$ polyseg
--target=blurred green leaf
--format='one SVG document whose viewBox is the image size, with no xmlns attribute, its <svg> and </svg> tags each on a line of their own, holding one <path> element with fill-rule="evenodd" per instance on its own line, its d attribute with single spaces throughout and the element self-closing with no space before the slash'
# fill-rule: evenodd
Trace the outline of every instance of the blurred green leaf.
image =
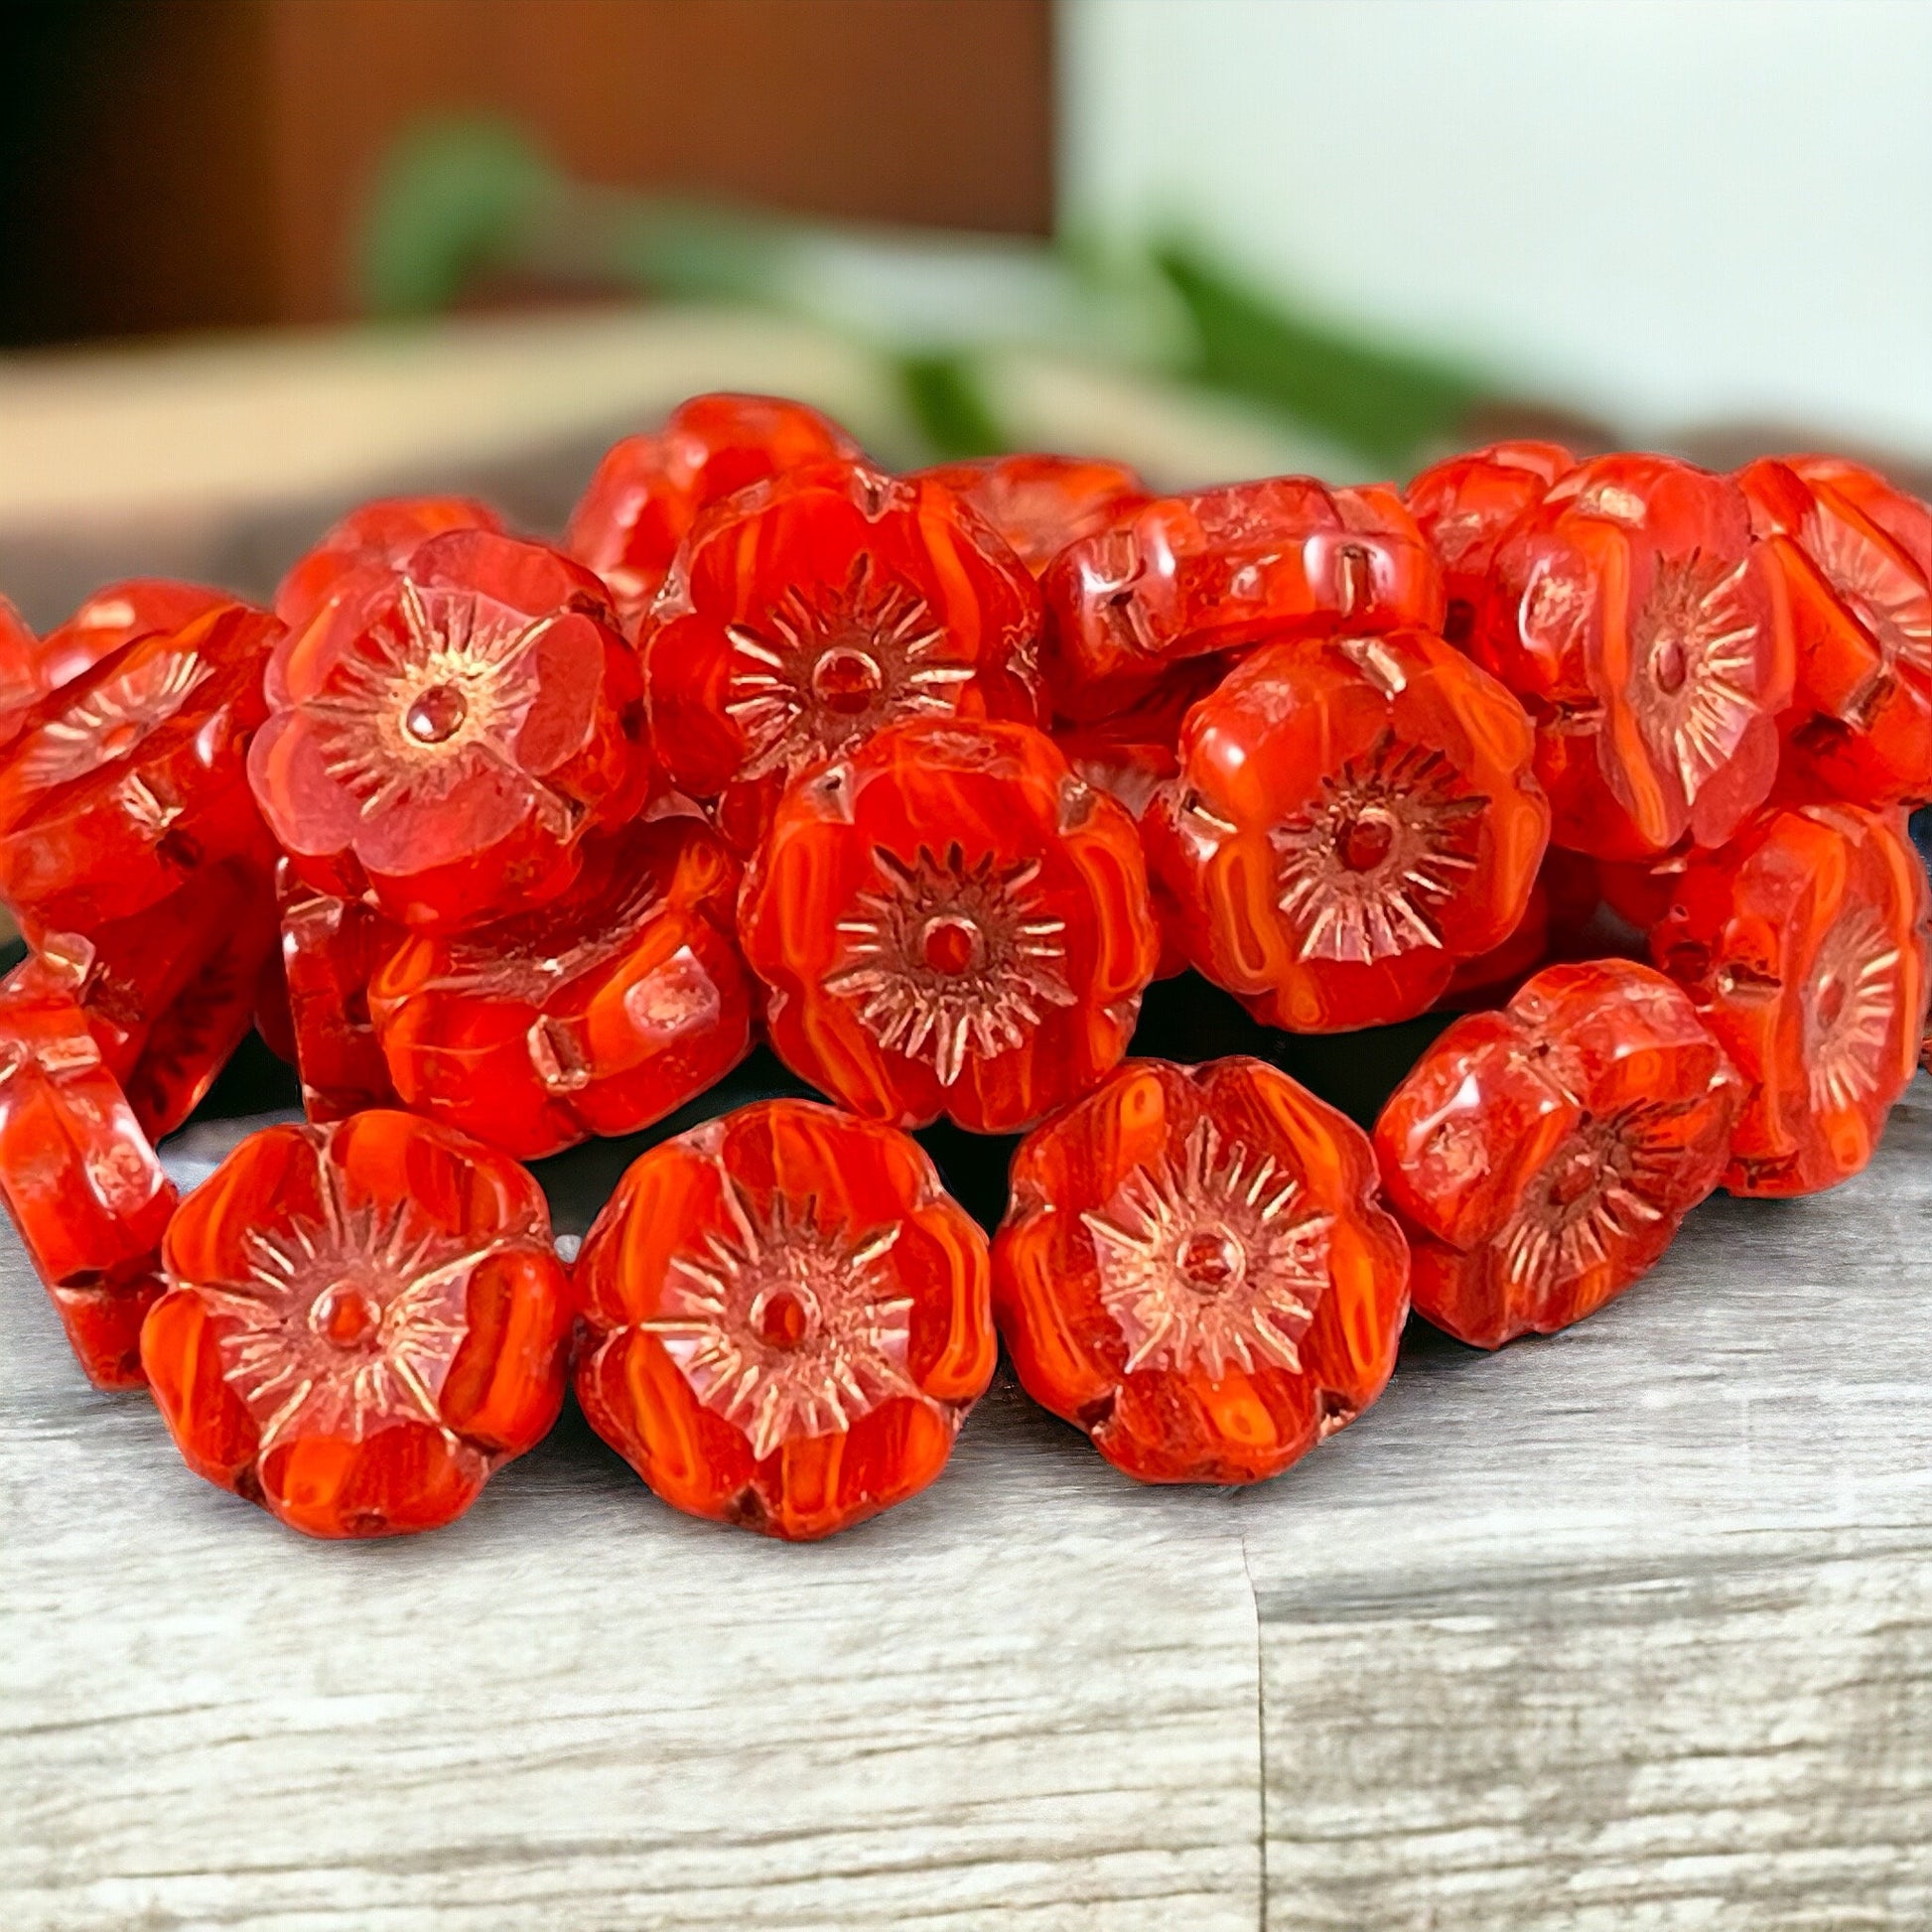
<svg viewBox="0 0 1932 1932">
<path fill-rule="evenodd" d="M 557 197 L 560 176 L 544 154 L 508 124 L 490 117 L 426 123 L 403 138 L 388 156 L 371 201 L 361 238 L 359 273 L 364 300 L 373 314 L 389 317 L 427 314 L 450 305 L 479 274 L 516 262 L 542 223 L 544 210 Z"/>
<path fill-rule="evenodd" d="M 1432 444 L 1449 438 L 1465 414 L 1488 394 L 1487 384 L 1445 362 L 1382 347 L 1361 337 L 1311 320 L 1242 282 L 1192 244 L 1171 241 L 1157 248 L 1154 257 L 1187 309 L 1197 335 L 1197 351 L 1187 372 L 1199 381 L 1271 408 L 1295 422 L 1399 469 Z"/>
<path fill-rule="evenodd" d="M 970 360 L 956 354 L 902 355 L 897 359 L 899 384 L 909 413 L 930 445 L 936 460 L 951 461 L 998 454 L 1011 446 Z"/>
</svg>

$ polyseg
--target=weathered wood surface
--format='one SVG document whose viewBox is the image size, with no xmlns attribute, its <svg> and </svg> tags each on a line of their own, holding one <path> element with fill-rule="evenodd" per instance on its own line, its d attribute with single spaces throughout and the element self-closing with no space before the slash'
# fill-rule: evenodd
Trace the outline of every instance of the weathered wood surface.
<svg viewBox="0 0 1932 1932">
<path fill-rule="evenodd" d="M 664 1927 L 1423 1928 L 1912 1928 L 1932 1919 L 1932 1095 L 1921 1081 L 1869 1175 L 1810 1203 L 1708 1205 L 1649 1282 L 1571 1335 L 1483 1358 L 1418 1332 L 1386 1401 L 1284 1480 L 1243 1494 L 1137 1490 L 1004 1385 L 972 1418 L 948 1475 L 915 1504 L 825 1547 L 782 1549 L 673 1517 L 575 1422 L 496 1481 L 464 1523 L 419 1543 L 309 1546 L 184 1472 L 145 1404 L 87 1394 L 9 1243 L 0 1299 L 0 1918 L 8 1932 L 230 1926 L 304 1932 Z"/>
</svg>

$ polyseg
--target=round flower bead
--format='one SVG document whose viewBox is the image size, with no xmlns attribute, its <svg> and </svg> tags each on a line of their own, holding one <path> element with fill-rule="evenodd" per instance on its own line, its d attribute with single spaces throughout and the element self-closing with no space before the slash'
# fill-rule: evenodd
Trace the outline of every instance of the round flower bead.
<svg viewBox="0 0 1932 1932">
<path fill-rule="evenodd" d="M 1047 617 L 1045 668 L 1056 712 L 1074 721 L 1101 718 L 1147 695 L 1179 662 L 1292 636 L 1378 631 L 1410 624 L 1439 629 L 1445 611 L 1442 569 L 1397 493 L 1380 485 L 1331 490 L 1311 478 L 1266 479 L 1140 504 L 1062 550 L 1042 578 Z"/>
<path fill-rule="evenodd" d="M 1151 1059 L 1127 1062 L 1087 1097 L 1028 1137 L 1014 1157 L 1010 1207 L 993 1249 L 997 1322 L 1024 1387 L 1039 1404 L 1086 1432 L 1107 1460 L 1144 1482 L 1247 1482 L 1276 1475 L 1377 1399 L 1392 1370 L 1407 1309 L 1408 1250 L 1395 1220 L 1376 1203 L 1377 1171 L 1366 1135 L 1286 1075 L 1260 1061 L 1240 1056 L 1190 1068 Z"/>
<path fill-rule="evenodd" d="M 1501 543 L 1471 652 L 1525 701 L 1538 725 L 1537 773 L 1552 801 L 1554 842 L 1603 859 L 1634 859 L 1667 852 L 1686 839 L 1706 847 L 1726 841 L 1765 798 L 1777 773 L 1779 716 L 1792 696 L 1793 643 L 1737 484 L 1668 458 L 1627 454 L 1587 462 L 1562 478 Z"/>
<path fill-rule="evenodd" d="M 1487 594 L 1490 571 L 1498 544 L 1520 518 L 1541 502 L 1551 486 L 1577 463 L 1565 447 L 1550 442 L 1520 440 L 1496 443 L 1437 465 L 1412 479 L 1403 497 L 1443 566 L 1448 604 L 1443 635 L 1459 646 L 1467 644 Z"/>
<path fill-rule="evenodd" d="M 598 581 L 580 565 L 542 545 L 475 529 L 429 538 L 399 571 L 362 574 L 275 651 L 265 678 L 270 715 L 250 750 L 249 772 L 264 815 L 297 872 L 321 892 L 369 898 L 386 916 L 408 924 L 471 925 L 563 892 L 575 877 L 585 834 L 632 815 L 649 781 L 638 671 Z"/>
<path fill-rule="evenodd" d="M 1433 633 L 1407 629 L 1382 635 L 1272 644 L 1252 654 L 1189 712 L 1180 740 L 1180 775 L 1158 799 L 1145 827 L 1150 861 L 1176 913 L 1176 937 L 1198 970 L 1242 1000 L 1263 1022 L 1301 1032 L 1342 1031 L 1414 1017 L 1445 993 L 1458 965 L 1499 945 L 1522 920 L 1548 835 L 1549 811 L 1530 772 L 1534 734 L 1511 694 Z"/>
<path fill-rule="evenodd" d="M 1638 1280 L 1665 1251 L 1687 1212 L 1719 1185 L 1745 1084 L 1687 995 L 1667 977 L 1631 960 L 1602 960 L 1547 968 L 1527 981 L 1503 1011 L 1466 1015 L 1441 1035 L 1392 1095 L 1375 1128 L 1375 1142 L 1388 1196 L 1408 1226 L 1413 1250 L 1412 1295 L 1416 1311 L 1465 1343 L 1491 1349 L 1525 1332 L 1552 1333 L 1588 1314 Z"/>
<path fill-rule="evenodd" d="M 940 1474 L 966 1412 L 987 1387 L 996 1359 L 985 1235 L 942 1190 L 930 1159 L 903 1133 L 811 1103 L 779 1099 L 751 1105 L 651 1149 L 630 1168 L 584 1242 L 574 1279 L 587 1340 L 575 1376 L 585 1416 L 663 1500 L 687 1512 L 789 1539 L 821 1538 L 907 1499 Z"/>
<path fill-rule="evenodd" d="M 627 631 L 634 635 L 701 510 L 749 486 L 789 471 L 820 463 L 859 460 L 861 452 L 837 425 L 804 404 L 765 396 L 722 393 L 693 397 L 673 412 L 660 432 L 624 438 L 607 452 L 570 520 L 565 547 L 607 582 Z"/>
<path fill-rule="evenodd" d="M 420 495 L 376 499 L 357 506 L 333 526 L 283 577 L 275 595 L 274 612 L 292 631 L 301 629 L 347 581 L 366 570 L 381 573 L 400 568 L 419 545 L 431 537 L 453 530 L 474 529 L 501 533 L 504 527 L 498 513 L 479 499 L 458 495 Z"/>
<path fill-rule="evenodd" d="M 174 628 L 141 630 L 17 716 L 14 737 L 0 754 L 0 892 L 31 942 L 54 930 L 90 935 L 104 924 L 140 913 L 181 888 L 203 867 L 241 858 L 268 867 L 269 845 L 246 784 L 245 758 L 249 739 L 262 717 L 262 665 L 281 627 L 267 613 L 224 599 Z"/>
<path fill-rule="evenodd" d="M 160 1292 L 160 1244 L 177 1196 L 62 971 L 30 957 L 0 983 L 0 1193 L 83 1370 L 93 1385 L 106 1389 L 139 1387 L 143 1379 L 139 1350 L 142 1319 Z"/>
<path fill-rule="evenodd" d="M 907 720 L 965 716 L 1038 722 L 1035 656 L 1040 620 L 1038 592 L 1026 568 L 976 511 L 936 483 L 895 480 L 860 464 L 801 471 L 741 494 L 707 512 L 694 529 L 652 615 L 643 657 L 654 738 L 673 783 L 695 797 L 716 798 L 720 828 L 744 851 L 757 844 L 786 783 L 886 726 Z"/>
<path fill-rule="evenodd" d="M 1932 509 L 1894 490 L 1869 471 L 1818 459 L 1755 462 L 1736 477 L 1789 605 L 1796 650 L 1796 692 L 1786 723 L 1785 777 L 1789 791 L 1879 806 L 1932 799 Z"/>
<path fill-rule="evenodd" d="M 1106 461 L 1037 454 L 1013 454 L 934 467 L 917 474 L 954 491 L 979 511 L 1036 577 L 1069 542 L 1091 535 L 1150 497 L 1148 486 L 1132 468 Z"/>
<path fill-rule="evenodd" d="M 961 722 L 895 726 L 791 788 L 748 874 L 739 911 L 745 958 L 767 990 L 766 1020 L 772 1044 L 791 1070 L 860 1113 L 912 1128 L 946 1115 L 972 1132 L 1016 1132 L 1084 1091 L 1123 1056 L 1158 951 L 1139 837 L 1124 809 L 1077 778 L 1046 735 L 1024 725 Z"/>
<path fill-rule="evenodd" d="M 737 950 L 733 919 L 739 869 L 715 831 L 688 815 L 640 822 L 591 846 L 578 881 L 564 896 L 535 911 L 458 933 L 415 932 L 390 948 L 369 982 L 368 1001 L 393 1085 L 403 1104 L 526 1160 L 553 1154 L 593 1136 L 637 1132 L 704 1092 L 742 1059 L 750 1047 L 753 994 Z"/>
<path fill-rule="evenodd" d="M 1928 1000 L 1927 877 L 1898 816 L 1844 804 L 1821 804 L 1762 813 L 1734 842 L 1714 853 L 1696 854 L 1666 878 L 1671 903 L 1649 934 L 1652 959 L 1682 985 L 1751 1087 L 1736 1128 L 1723 1185 L 1735 1195 L 1792 1195 L 1819 1191 L 1860 1173 L 1872 1157 L 1889 1111 L 1916 1067 Z"/>
<path fill-rule="evenodd" d="M 467 1510 L 493 1469 L 543 1439 L 561 1407 L 572 1313 L 566 1274 L 553 1249 L 545 1201 L 533 1178 L 512 1161 L 448 1130 L 397 1112 L 372 1111 L 334 1126 L 278 1125 L 249 1136 L 178 1209 L 162 1248 L 168 1287 L 143 1328 L 142 1355 L 157 1405 L 188 1465 L 209 1481 L 258 1503 L 290 1527 L 318 1537 L 364 1537 L 438 1528 Z"/>
</svg>

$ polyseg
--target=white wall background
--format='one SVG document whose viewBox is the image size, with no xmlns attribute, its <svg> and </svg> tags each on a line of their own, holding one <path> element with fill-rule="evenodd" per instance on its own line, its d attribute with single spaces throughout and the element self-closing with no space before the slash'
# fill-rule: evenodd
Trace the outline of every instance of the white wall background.
<svg viewBox="0 0 1932 1932">
<path fill-rule="evenodd" d="M 1739 417 L 1793 419 L 1894 449 L 1932 451 L 1932 0 L 1066 0 L 1062 14 L 1067 216 L 1131 231 L 1153 220 L 1189 220 L 1254 272 L 1280 277 L 1328 311 L 1473 354 L 1489 367 L 1652 433 Z"/>
</svg>

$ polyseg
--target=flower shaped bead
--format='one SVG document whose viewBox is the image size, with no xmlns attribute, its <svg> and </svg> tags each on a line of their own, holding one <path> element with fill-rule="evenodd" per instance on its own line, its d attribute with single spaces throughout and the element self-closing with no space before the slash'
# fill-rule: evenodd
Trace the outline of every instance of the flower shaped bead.
<svg viewBox="0 0 1932 1932">
<path fill-rule="evenodd" d="M 91 1382 L 104 1389 L 138 1387 L 143 1379 L 138 1348 L 143 1318 L 160 1291 L 159 1248 L 177 1196 L 60 970 L 30 958 L 0 983 L 0 1192 L 66 1329 L 73 1352 Z"/>
<path fill-rule="evenodd" d="M 768 990 L 766 1018 L 773 1046 L 793 1071 L 861 1113 L 910 1127 L 947 1115 L 973 1132 L 1015 1132 L 1087 1089 L 1123 1054 L 1158 954 L 1140 842 L 1124 809 L 1076 778 L 1047 736 L 1024 725 L 960 722 L 894 726 L 792 788 L 779 806 L 769 836 L 749 871 L 739 910 L 746 959 Z"/>
<path fill-rule="evenodd" d="M 0 892 L 32 942 L 55 930 L 86 934 L 155 905 L 207 865 L 244 857 L 265 869 L 269 862 L 267 837 L 248 791 L 244 761 L 249 739 L 262 716 L 261 667 L 280 626 L 267 614 L 224 599 L 177 628 L 140 632 L 17 716 L 18 730 L 0 755 Z"/>
<path fill-rule="evenodd" d="M 1376 1204 L 1376 1173 L 1368 1139 L 1350 1122 L 1265 1062 L 1238 1056 L 1191 1069 L 1157 1060 L 1133 1060 L 1024 1142 L 1013 1160 L 1011 1204 L 993 1250 L 997 1321 L 1024 1387 L 1044 1407 L 1085 1431 L 1108 1461 L 1146 1482 L 1246 1482 L 1277 1474 L 1374 1401 L 1390 1376 L 1407 1308 L 1408 1251 L 1395 1221 Z"/>
<path fill-rule="evenodd" d="M 1926 873 L 1897 815 L 1835 803 L 1762 813 L 1730 846 L 1697 855 L 1658 882 L 1669 887 L 1670 906 L 1650 931 L 1652 960 L 1682 984 L 1751 1088 L 1736 1126 L 1724 1184 L 1732 1194 L 1789 1195 L 1819 1191 L 1860 1173 L 1872 1156 L 1888 1114 L 1916 1066 L 1928 1002 Z"/>
<path fill-rule="evenodd" d="M 1162 795 L 1145 825 L 1150 861 L 1176 912 L 1175 935 L 1199 971 L 1243 1000 L 1263 1022 L 1303 1032 L 1340 1031 L 1414 1017 L 1446 991 L 1458 964 L 1495 948 L 1522 919 L 1548 833 L 1548 809 L 1529 771 L 1534 743 L 1527 717 L 1509 693 L 1434 634 L 1412 629 L 1378 636 L 1272 644 L 1250 656 L 1188 714 L 1180 742 L 1180 776 Z"/>
<path fill-rule="evenodd" d="M 274 1126 L 247 1138 L 176 1213 L 163 1248 L 169 1289 L 148 1316 L 141 1349 L 157 1405 L 190 1468 L 312 1536 L 362 1537 L 436 1528 L 465 1511 L 495 1467 L 541 1441 L 559 1412 L 571 1315 L 566 1274 L 551 1245 L 547 1210 L 535 1181 L 512 1162 L 447 1130 L 404 1114 L 374 1111 L 332 1127 Z"/>
<path fill-rule="evenodd" d="M 1632 961 L 1603 960 L 1549 968 L 1528 980 L 1503 1011 L 1468 1015 L 1443 1034 L 1391 1097 L 1375 1129 L 1386 1192 L 1411 1229 L 1412 1295 L 1417 1311 L 1465 1342 L 1490 1349 L 1524 1332 L 1552 1333 L 1584 1317 L 1634 1283 L 1661 1257 L 1689 1209 L 1718 1186 L 1745 1085 L 1688 996 L 1665 976 Z"/>
<path fill-rule="evenodd" d="M 1573 454 L 1558 444 L 1535 441 L 1505 441 L 1446 461 L 1413 478 L 1403 496 L 1443 566 L 1448 605 L 1443 634 L 1460 647 L 1468 642 L 1487 593 L 1490 571 L 1498 545 L 1517 521 L 1541 502 L 1551 486 L 1577 464 Z"/>
<path fill-rule="evenodd" d="M 834 423 L 806 405 L 770 397 L 722 393 L 693 397 L 672 413 L 661 432 L 622 439 L 606 454 L 571 518 L 565 547 L 606 581 L 629 634 L 634 635 L 701 510 L 755 483 L 812 464 L 859 460 L 860 450 Z"/>
<path fill-rule="evenodd" d="M 1754 462 L 1736 478 L 1790 607 L 1797 657 L 1796 697 L 1787 718 L 1786 777 L 1790 791 L 1877 806 L 1932 799 L 1932 509 L 1894 490 L 1869 471 L 1821 458 Z"/>
<path fill-rule="evenodd" d="M 690 816 L 643 821 L 593 845 L 574 888 L 537 911 L 459 933 L 418 932 L 389 949 L 367 994 L 394 1087 L 406 1105 L 526 1160 L 548 1155 L 590 1137 L 637 1132 L 704 1092 L 743 1058 L 750 1045 L 753 994 L 734 939 L 738 865 L 707 823 Z"/>
<path fill-rule="evenodd" d="M 265 683 L 271 715 L 253 745 L 248 769 L 264 815 L 298 873 L 317 889 L 344 897 L 368 896 L 386 916 L 411 924 L 471 925 L 564 891 L 576 875 L 583 836 L 634 812 L 649 780 L 637 667 L 595 577 L 545 545 L 464 529 L 428 539 L 400 571 L 355 579 L 351 593 L 332 600 L 273 655 Z"/>
<path fill-rule="evenodd" d="M 1793 690 L 1790 626 L 1777 606 L 1762 550 L 1752 542 L 1748 505 L 1736 484 L 1667 458 L 1634 455 L 1599 458 L 1568 473 L 1501 542 L 1472 653 L 1525 701 L 1538 727 L 1537 774 L 1552 801 L 1554 842 L 1604 859 L 1633 859 L 1663 853 L 1686 839 L 1706 847 L 1724 843 L 1766 796 L 1777 772 L 1778 719 Z"/>
<path fill-rule="evenodd" d="M 1034 454 L 1013 454 L 934 467 L 917 474 L 950 489 L 977 509 L 1036 577 L 1068 543 L 1093 534 L 1149 498 L 1151 491 L 1132 469 L 1112 462 Z"/>
<path fill-rule="evenodd" d="M 996 1358 L 985 1236 L 942 1191 L 932 1163 L 906 1135 L 812 1103 L 777 1099 L 749 1106 L 652 1149 L 631 1167 L 584 1242 L 574 1281 L 589 1343 L 578 1364 L 575 1387 L 586 1416 L 662 1499 L 688 1512 L 793 1540 L 825 1536 L 906 1499 L 938 1476 L 967 1411 L 988 1385 Z"/>
<path fill-rule="evenodd" d="M 717 799 L 720 828 L 744 851 L 757 844 L 786 783 L 889 724 L 958 715 L 1035 722 L 1038 592 L 1027 570 L 976 512 L 937 483 L 895 480 L 850 463 L 794 473 L 717 506 L 697 523 L 653 614 L 645 644 L 646 679 L 655 741 L 673 781 L 692 796 Z"/>
<path fill-rule="evenodd" d="M 1107 527 L 1066 546 L 1042 579 L 1048 618 L 1045 666 L 1055 711 L 1074 721 L 1101 718 L 1147 695 L 1179 662 L 1293 636 L 1379 631 L 1407 624 L 1440 627 L 1445 610 L 1442 572 L 1413 517 L 1393 490 L 1380 486 L 1331 490 L 1311 478 L 1270 479 L 1148 502 L 1120 513 Z"/>
<path fill-rule="evenodd" d="M 434 535 L 470 528 L 501 534 L 504 524 L 494 510 L 478 499 L 457 495 L 423 495 L 376 499 L 357 506 L 336 524 L 286 572 L 276 592 L 274 612 L 293 632 L 304 628 L 327 601 L 356 575 L 371 571 L 379 574 L 400 568 L 418 546 Z"/>
</svg>

